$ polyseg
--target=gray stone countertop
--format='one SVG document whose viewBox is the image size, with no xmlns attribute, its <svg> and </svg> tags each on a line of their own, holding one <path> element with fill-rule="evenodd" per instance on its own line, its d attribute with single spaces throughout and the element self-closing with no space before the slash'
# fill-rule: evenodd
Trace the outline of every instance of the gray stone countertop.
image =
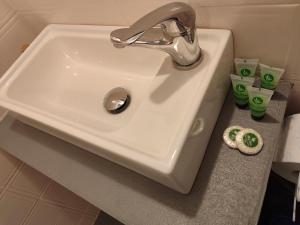
<svg viewBox="0 0 300 225">
<path fill-rule="evenodd" d="M 0 125 L 0 147 L 43 173 L 127 225 L 253 225 L 257 223 L 267 184 L 272 162 L 276 149 L 278 137 L 280 133 L 289 93 L 292 85 L 287 82 L 281 82 L 271 101 L 265 118 L 258 122 L 251 119 L 249 110 L 241 110 L 234 105 L 231 90 L 227 97 L 212 136 L 202 164 L 191 192 L 187 195 L 180 194 L 134 172 L 101 158 L 52 136 L 19 122 L 9 115 L 4 118 Z M 257 156 L 246 156 L 235 150 L 230 149 L 222 142 L 222 133 L 229 125 L 239 125 L 257 130 L 262 136 L 265 142 L 263 149 Z"/>
</svg>

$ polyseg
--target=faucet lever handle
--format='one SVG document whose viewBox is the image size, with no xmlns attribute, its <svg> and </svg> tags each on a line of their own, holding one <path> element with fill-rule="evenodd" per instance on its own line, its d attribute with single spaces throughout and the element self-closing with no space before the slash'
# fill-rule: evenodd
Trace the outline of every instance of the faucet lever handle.
<svg viewBox="0 0 300 225">
<path fill-rule="evenodd" d="M 176 3 L 171 3 L 161 7 L 149 13 L 140 19 L 136 22 L 130 27 L 116 30 L 111 33 L 111 37 L 114 41 L 130 44 L 134 42 L 142 36 L 144 32 L 153 27 L 161 23 L 162 28 L 168 30 L 172 29 L 174 34 L 175 33 L 181 32 L 179 33 L 190 32 L 192 36 L 195 28 L 195 18 L 196 18 L 194 10 L 188 5 L 184 3 L 178 2 L 174 2 Z"/>
</svg>

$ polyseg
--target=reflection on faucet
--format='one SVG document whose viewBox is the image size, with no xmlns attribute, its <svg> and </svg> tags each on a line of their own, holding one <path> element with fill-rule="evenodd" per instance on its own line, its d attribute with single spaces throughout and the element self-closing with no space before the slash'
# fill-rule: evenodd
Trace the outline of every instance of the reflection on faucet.
<svg viewBox="0 0 300 225">
<path fill-rule="evenodd" d="M 195 33 L 195 11 L 187 4 L 177 2 L 179 3 L 171 3 L 161 7 L 151 12 L 143 17 L 131 26 L 132 27 L 114 30 L 111 34 L 111 40 L 114 46 L 118 48 L 122 48 L 128 46 L 137 46 L 158 49 L 167 52 L 178 65 L 183 66 L 189 66 L 195 63 L 200 59 L 201 51 L 198 42 L 197 36 Z"/>
</svg>

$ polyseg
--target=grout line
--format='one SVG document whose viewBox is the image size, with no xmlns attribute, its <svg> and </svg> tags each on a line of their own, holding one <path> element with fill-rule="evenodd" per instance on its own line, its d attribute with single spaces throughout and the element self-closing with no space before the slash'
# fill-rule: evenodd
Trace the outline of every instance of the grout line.
<svg viewBox="0 0 300 225">
<path fill-rule="evenodd" d="M 83 210 L 74 208 L 64 205 L 64 203 L 57 202 L 50 200 L 42 198 L 41 200 L 40 198 L 40 200 L 52 205 L 60 207 L 65 209 L 69 209 L 80 213 L 86 213 L 84 212 L 85 210 L 85 209 Z"/>
<path fill-rule="evenodd" d="M 39 199 L 42 199 L 42 197 L 46 192 L 49 188 L 51 184 L 52 182 L 53 184 L 53 179 L 52 181 L 49 177 L 49 181 L 45 188 L 41 193 L 39 197 Z"/>
<path fill-rule="evenodd" d="M 83 199 L 87 204 L 85 208 L 83 209 L 78 209 L 70 207 L 64 204 L 64 202 L 59 202 L 44 198 L 43 196 L 47 191 L 52 183 L 58 183 L 56 182 L 50 178 L 49 177 L 50 181 L 47 187 L 43 193 L 42 195 L 41 193 L 40 200 L 52 205 L 62 207 L 60 208 L 68 209 L 72 210 L 76 212 L 87 214 L 86 211 L 87 213 L 88 207 L 88 203 L 87 201 Z M 82 198 L 75 194 L 76 196 L 77 197 L 82 199 Z M 66 189 L 67 188 L 63 187 L 64 188 Z"/>
<path fill-rule="evenodd" d="M 23 219 L 21 223 L 19 224 L 21 225 L 25 225 L 25 223 L 27 223 L 29 219 L 30 216 L 31 218 L 31 214 L 32 215 L 35 208 L 38 202 L 38 199 L 36 199 L 35 198 L 34 203 L 30 210 L 27 214 Z"/>
<path fill-rule="evenodd" d="M 8 191 L 12 193 L 13 193 L 24 196 L 24 197 L 29 198 L 36 200 L 38 199 L 38 197 L 33 195 L 33 194 L 30 193 L 24 190 L 15 189 L 15 188 L 10 187 L 6 190 Z"/>
<path fill-rule="evenodd" d="M 87 202 L 86 207 L 83 211 L 84 214 L 88 214 L 89 204 L 91 204 Z"/>
<path fill-rule="evenodd" d="M 82 213 L 81 217 L 78 221 L 78 224 L 76 225 L 80 225 L 84 219 L 86 214 Z"/>
<path fill-rule="evenodd" d="M 0 27 L 0 38 L 2 38 L 2 36 L 3 36 L 12 29 L 15 24 L 16 23 L 18 22 L 18 18 L 16 12 L 12 17 L 8 18 L 10 19 Z"/>
<path fill-rule="evenodd" d="M 17 14 L 16 11 L 12 10 L 11 11 L 9 10 L 3 17 L 2 21 L 1 22 L 0 29 L 6 25 L 12 17 L 13 17 Z"/>
<path fill-rule="evenodd" d="M 17 11 L 17 10 L 13 3 L 11 2 L 13 1 L 7 0 L 3 0 L 12 10 Z"/>
<path fill-rule="evenodd" d="M 11 184 L 8 188 L 9 191 L 19 194 L 35 199 L 37 199 L 41 198 L 41 194 L 43 194 L 46 189 L 49 185 L 51 181 L 51 179 L 47 177 L 47 181 L 45 182 L 41 188 L 42 189 L 41 193 L 35 193 L 35 194 L 19 187 L 16 187 L 12 185 Z M 21 169 L 20 170 L 21 172 Z"/>
<path fill-rule="evenodd" d="M 79 221 L 78 225 L 80 225 L 83 221 L 86 216 L 95 216 L 93 215 L 89 215 L 88 212 L 89 207 L 90 203 L 88 204 L 87 204 L 86 208 L 83 213 L 80 220 Z"/>
<path fill-rule="evenodd" d="M 0 199 L 1 199 L 6 191 L 8 191 L 9 186 L 10 186 L 14 179 L 19 173 L 19 172 L 24 165 L 25 164 L 21 161 L 20 160 L 19 165 L 17 165 L 13 172 L 12 171 L 8 180 L 4 186 L 1 193 L 0 194 Z"/>
<path fill-rule="evenodd" d="M 97 216 L 101 211 L 102 210 L 98 208 L 98 212 L 96 213 L 92 211 L 89 211 L 87 210 L 86 214 L 92 216 Z"/>
<path fill-rule="evenodd" d="M 34 204 L 33 205 L 33 206 L 30 211 L 27 215 L 23 220 L 21 224 L 21 225 L 25 225 L 28 224 L 29 220 L 30 222 L 30 219 L 32 216 L 35 209 L 42 198 L 42 195 L 46 192 L 52 182 L 53 182 L 50 178 L 50 181 L 44 189 L 40 194 L 38 198 L 36 199 Z"/>
</svg>

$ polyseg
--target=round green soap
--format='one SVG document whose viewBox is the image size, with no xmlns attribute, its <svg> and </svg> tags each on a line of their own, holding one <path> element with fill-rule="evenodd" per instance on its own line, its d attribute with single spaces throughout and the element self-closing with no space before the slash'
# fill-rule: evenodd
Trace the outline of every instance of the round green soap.
<svg viewBox="0 0 300 225">
<path fill-rule="evenodd" d="M 240 131 L 244 129 L 243 127 L 239 126 L 232 126 L 228 127 L 224 132 L 223 135 L 223 139 L 226 144 L 231 148 L 237 148 L 236 140 L 236 136 Z"/>
<path fill-rule="evenodd" d="M 256 131 L 252 129 L 243 129 L 243 130 L 239 132 L 236 136 L 236 143 L 238 148 L 240 152 L 251 155 L 258 154 L 256 153 L 260 152 L 263 146 L 263 140 L 260 134 Z"/>
</svg>

